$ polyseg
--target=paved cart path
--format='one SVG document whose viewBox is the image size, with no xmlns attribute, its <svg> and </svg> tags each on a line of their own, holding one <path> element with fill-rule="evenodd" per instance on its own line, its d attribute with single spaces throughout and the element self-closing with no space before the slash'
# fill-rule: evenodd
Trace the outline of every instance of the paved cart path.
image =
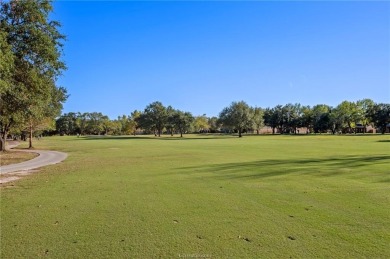
<svg viewBox="0 0 390 259">
<path fill-rule="evenodd" d="M 0 167 L 0 176 L 4 176 L 18 173 L 20 175 L 25 172 L 45 166 L 59 163 L 67 158 L 67 154 L 62 152 L 57 151 L 39 150 L 16 150 L 22 152 L 31 152 L 40 154 L 37 157 L 30 160 L 15 164 L 6 165 Z M 17 177 L 8 177 L 8 179 L 3 179 L 0 183 L 15 180 L 20 178 Z M 10 145 L 6 148 L 12 148 L 18 145 Z"/>
<path fill-rule="evenodd" d="M 55 164 L 56 164 L 66 159 L 67 155 L 66 153 L 56 151 L 36 150 L 19 150 L 17 151 L 28 152 L 32 152 L 40 154 L 37 157 L 30 160 L 15 164 L 6 165 L 0 167 L 0 172 L 1 174 L 5 174 L 14 172 L 19 171 L 24 171 L 34 169 L 48 165 Z"/>
</svg>

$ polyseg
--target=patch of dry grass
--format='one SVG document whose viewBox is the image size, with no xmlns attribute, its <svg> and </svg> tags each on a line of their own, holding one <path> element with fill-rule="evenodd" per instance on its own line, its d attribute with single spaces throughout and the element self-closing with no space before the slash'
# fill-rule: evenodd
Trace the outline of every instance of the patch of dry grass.
<svg viewBox="0 0 390 259">
<path fill-rule="evenodd" d="M 6 165 L 19 163 L 25 161 L 30 160 L 38 156 L 38 154 L 36 153 L 25 152 L 15 151 L 8 151 L 4 152 L 1 152 L 0 155 L 0 166 L 4 166 Z"/>
</svg>

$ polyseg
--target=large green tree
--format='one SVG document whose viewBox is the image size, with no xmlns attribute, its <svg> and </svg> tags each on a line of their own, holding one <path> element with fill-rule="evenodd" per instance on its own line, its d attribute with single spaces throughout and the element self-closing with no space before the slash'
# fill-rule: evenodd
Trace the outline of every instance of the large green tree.
<svg viewBox="0 0 390 259">
<path fill-rule="evenodd" d="M 107 131 L 106 130 L 105 125 L 109 120 L 108 116 L 104 115 L 100 112 L 90 112 L 92 113 L 87 113 L 87 122 L 86 131 L 90 134 L 95 135 L 106 134 Z"/>
<path fill-rule="evenodd" d="M 358 105 L 354 102 L 346 101 L 341 102 L 337 107 L 338 112 L 339 110 L 339 115 L 343 122 L 343 127 L 347 128 L 347 132 L 351 133 L 355 132 L 355 127 L 357 122 L 359 122 L 362 117 L 359 113 Z"/>
<path fill-rule="evenodd" d="M 137 120 L 137 122 L 140 126 L 141 128 L 149 130 L 156 131 L 156 135 L 160 137 L 163 130 L 167 122 L 167 108 L 160 102 L 157 101 L 150 104 L 145 108 L 143 113 L 141 114 Z"/>
<path fill-rule="evenodd" d="M 374 123 L 374 125 L 380 128 L 382 134 L 386 133 L 386 128 L 390 126 L 390 104 L 386 103 L 378 103 L 380 104 L 375 104 L 371 106 L 370 107 L 367 111 L 366 117 L 367 116 L 370 120 L 370 121 Z"/>
<path fill-rule="evenodd" d="M 166 112 L 167 118 L 165 127 L 168 132 L 173 136 L 174 132 L 176 128 L 176 120 L 175 116 L 178 111 L 173 108 L 172 106 L 168 106 L 166 110 Z"/>
<path fill-rule="evenodd" d="M 137 121 L 139 120 L 137 119 L 141 116 L 141 112 L 137 110 L 134 110 L 131 114 L 129 123 L 128 125 L 131 132 L 135 137 L 137 130 L 137 128 L 138 130 L 140 126 Z"/>
<path fill-rule="evenodd" d="M 208 121 L 208 127 L 210 132 L 213 133 L 219 132 L 219 131 L 221 127 L 221 126 L 218 120 L 218 117 L 212 116 L 214 117 L 209 118 Z"/>
<path fill-rule="evenodd" d="M 364 126 L 364 130 L 363 133 L 367 132 L 366 131 L 367 126 L 370 124 L 370 120 L 367 115 L 368 110 L 375 104 L 373 100 L 366 98 L 367 99 L 358 100 L 356 103 L 358 111 L 358 118 L 360 123 Z"/>
<path fill-rule="evenodd" d="M 332 133 L 332 134 L 336 134 L 336 133 L 341 131 L 344 123 L 343 117 L 340 110 L 336 107 L 337 108 L 330 108 L 329 115 L 329 127 Z"/>
<path fill-rule="evenodd" d="M 306 133 L 310 133 L 309 132 L 313 127 L 313 111 L 310 106 L 302 106 L 301 108 L 300 125 L 301 127 L 305 127 L 307 128 Z"/>
<path fill-rule="evenodd" d="M 295 135 L 297 131 L 297 128 L 301 126 L 302 106 L 298 103 L 294 104 L 288 103 L 290 104 L 286 104 L 282 109 L 283 111 L 284 131 L 285 133 L 289 133 L 293 132 Z"/>
<path fill-rule="evenodd" d="M 204 114 L 201 116 L 196 116 L 193 123 L 193 126 L 196 132 L 201 133 L 206 133 L 208 132 L 210 127 L 209 125 L 207 116 Z"/>
<path fill-rule="evenodd" d="M 189 129 L 191 125 L 194 120 L 194 118 L 190 112 L 184 112 L 179 110 L 175 110 L 175 111 L 173 114 L 173 120 L 174 126 L 180 133 L 181 137 L 183 137 L 183 133 L 184 133 Z"/>
<path fill-rule="evenodd" d="M 237 130 L 240 138 L 242 135 L 243 130 L 247 129 L 252 127 L 253 123 L 253 114 L 249 105 L 243 101 L 239 101 L 241 102 L 232 102 L 232 104 L 228 107 L 224 108 L 221 112 L 219 116 L 221 123 L 225 126 L 233 128 Z"/>
<path fill-rule="evenodd" d="M 53 8 L 51 2 L 46 0 L 28 0 L 22 1 L 12 0 L 8 2 L 2 2 L 0 8 L 0 20 L 1 42 L 5 37 L 6 44 L 2 44 L 2 49 L 11 49 L 12 57 L 7 61 L 1 60 L 11 72 L 7 79 L 6 73 L 1 75 L 2 84 L 10 87 L 2 88 L 0 109 L 1 117 L 0 123 L 2 143 L 5 143 L 5 139 L 10 129 L 19 124 L 25 124 L 30 130 L 30 147 L 32 147 L 32 133 L 35 125 L 59 115 L 63 103 L 67 98 L 65 89 L 56 86 L 56 80 L 66 67 L 61 58 L 64 37 L 58 30 L 60 23 L 49 19 L 49 15 Z M 48 111 L 49 108 L 56 108 L 52 111 Z M 10 61 L 13 65 L 7 65 Z M 3 144 L 1 149 L 5 149 Z"/>
<path fill-rule="evenodd" d="M 312 109 L 312 120 L 313 129 L 315 133 L 323 133 L 330 129 L 330 115 L 331 107 L 327 105 L 323 104 L 317 104 L 319 105 L 315 105 Z"/>
<path fill-rule="evenodd" d="M 259 133 L 260 128 L 264 126 L 264 119 L 263 117 L 264 113 L 263 109 L 259 107 L 254 107 L 256 108 L 252 108 L 253 120 L 253 124 L 255 129 L 257 133 L 258 135 Z"/>
<path fill-rule="evenodd" d="M 118 118 L 116 121 L 118 124 L 119 131 L 117 132 L 115 133 L 119 135 L 124 135 L 133 134 L 134 132 L 134 126 L 133 128 L 134 122 L 130 116 L 122 115 L 123 116 L 118 116 Z"/>
<path fill-rule="evenodd" d="M 279 132 L 279 133 L 283 134 L 283 130 L 285 123 L 283 112 L 283 107 L 282 105 L 278 105 L 272 108 L 266 108 L 264 112 L 264 124 L 272 128 L 272 134 L 275 134 L 275 129 L 278 128 Z"/>
<path fill-rule="evenodd" d="M 277 115 L 274 109 L 269 107 L 265 109 L 264 112 L 263 119 L 264 117 L 264 124 L 267 126 L 271 127 L 272 131 L 272 134 L 275 134 L 275 129 L 277 128 L 278 124 L 278 120 Z"/>
<path fill-rule="evenodd" d="M 77 123 L 77 114 L 72 112 L 61 115 L 56 121 L 56 128 L 57 132 L 61 135 L 74 135 L 78 133 L 79 133 L 79 131 Z"/>
</svg>

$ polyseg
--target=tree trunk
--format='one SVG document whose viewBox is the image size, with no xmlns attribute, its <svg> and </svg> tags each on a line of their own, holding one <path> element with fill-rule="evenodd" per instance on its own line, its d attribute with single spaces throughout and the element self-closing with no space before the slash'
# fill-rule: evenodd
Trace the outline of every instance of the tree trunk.
<svg viewBox="0 0 390 259">
<path fill-rule="evenodd" d="M 257 129 L 257 135 L 259 135 L 259 129 Z"/>
<path fill-rule="evenodd" d="M 0 134 L 0 151 L 5 151 L 6 145 L 6 138 L 7 134 L 6 132 L 3 134 L 4 133 Z"/>
<path fill-rule="evenodd" d="M 29 149 L 33 148 L 32 142 L 33 134 L 33 129 L 32 124 L 30 124 L 29 131 L 29 138 L 30 136 L 29 143 Z"/>
<path fill-rule="evenodd" d="M 241 129 L 238 130 L 239 135 L 240 139 L 242 136 Z"/>
<path fill-rule="evenodd" d="M 11 124 L 5 124 L 7 125 L 2 125 L 3 127 L 1 128 L 0 137 L 0 152 L 2 151 L 6 151 L 6 143 L 8 132 L 10 128 Z"/>
<path fill-rule="evenodd" d="M 183 136 L 182 130 L 180 130 L 181 137 L 180 135 L 181 139 Z"/>
</svg>

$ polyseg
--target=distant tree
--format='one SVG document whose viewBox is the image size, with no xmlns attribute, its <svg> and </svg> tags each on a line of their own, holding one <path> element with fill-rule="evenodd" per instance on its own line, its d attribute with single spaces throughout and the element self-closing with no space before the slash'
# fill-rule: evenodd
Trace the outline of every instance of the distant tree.
<svg viewBox="0 0 390 259">
<path fill-rule="evenodd" d="M 274 111 L 278 124 L 278 130 L 280 134 L 283 134 L 286 126 L 286 119 L 287 115 L 285 110 L 284 110 L 282 105 L 278 105 L 274 107 Z"/>
<path fill-rule="evenodd" d="M 264 118 L 265 125 L 270 126 L 272 129 L 273 134 L 275 134 L 275 129 L 277 128 L 280 134 L 283 134 L 286 123 L 286 119 L 285 110 L 284 110 L 282 105 L 278 105 L 274 107 L 265 109 Z"/>
<path fill-rule="evenodd" d="M 178 111 L 173 108 L 172 106 L 168 106 L 166 110 L 167 118 L 166 124 L 165 127 L 168 132 L 173 136 L 176 124 L 176 119 L 175 115 L 176 115 Z"/>
<path fill-rule="evenodd" d="M 309 131 L 313 129 L 313 111 L 310 106 L 302 106 L 301 108 L 300 125 L 307 128 L 307 133 L 309 133 Z"/>
<path fill-rule="evenodd" d="M 330 115 L 329 115 L 331 108 L 330 106 L 323 104 L 317 104 L 319 105 L 315 105 L 312 109 L 312 114 L 313 122 L 312 120 L 313 129 L 315 133 L 321 133 L 326 132 L 329 128 L 330 130 Z"/>
<path fill-rule="evenodd" d="M 123 116 L 118 116 L 116 120 L 115 120 L 117 124 L 115 127 L 116 129 L 115 134 L 118 135 L 124 135 L 133 133 L 128 130 L 129 117 L 125 115 L 121 115 Z"/>
<path fill-rule="evenodd" d="M 221 127 L 220 123 L 218 121 L 218 117 L 214 117 L 216 116 L 209 118 L 208 121 L 208 130 L 209 128 L 210 132 L 215 133 L 219 131 Z"/>
<path fill-rule="evenodd" d="M 334 134 L 335 134 L 341 130 L 342 130 L 343 122 L 343 118 L 341 114 L 340 115 L 340 110 L 336 107 L 337 108 L 332 108 L 331 106 L 329 113 L 329 127 L 333 135 Z"/>
<path fill-rule="evenodd" d="M 195 131 L 199 133 L 203 133 L 208 132 L 209 128 L 209 125 L 207 116 L 204 114 L 201 116 L 196 116 L 194 120 L 193 125 L 195 129 Z"/>
<path fill-rule="evenodd" d="M 59 134 L 64 135 L 64 134 L 68 135 L 77 134 L 79 129 L 78 130 L 77 119 L 77 114 L 72 112 L 61 115 L 56 121 L 56 129 Z"/>
<path fill-rule="evenodd" d="M 137 121 L 142 128 L 150 130 L 154 130 L 157 131 L 157 134 L 160 138 L 163 128 L 164 130 L 165 125 L 167 122 L 167 114 L 166 107 L 160 102 L 153 102 L 146 107 L 144 111 L 140 116 Z"/>
<path fill-rule="evenodd" d="M 390 104 L 384 103 L 378 103 L 380 104 L 375 104 L 369 107 L 367 111 L 366 115 L 369 120 L 374 123 L 375 126 L 380 128 L 382 134 L 384 134 L 386 131 L 387 126 L 390 124 Z"/>
<path fill-rule="evenodd" d="M 108 116 L 103 115 L 101 118 L 102 122 L 103 134 L 106 135 L 110 134 L 111 133 L 115 130 L 115 123 L 111 120 L 110 120 Z"/>
<path fill-rule="evenodd" d="M 79 130 L 80 135 L 83 135 L 87 133 L 86 131 L 87 131 L 89 117 L 89 113 L 82 113 L 78 112 L 77 115 L 77 121 L 76 119 L 77 126 Z"/>
<path fill-rule="evenodd" d="M 180 136 L 183 137 L 183 133 L 185 133 L 190 127 L 194 120 L 194 118 L 190 112 L 185 112 L 177 110 L 173 113 L 173 119 L 174 127 L 180 132 Z"/>
<path fill-rule="evenodd" d="M 254 107 L 253 109 L 252 107 L 253 121 L 254 127 L 258 135 L 259 133 L 260 128 L 264 126 L 264 120 L 263 115 L 264 117 L 264 112 L 262 108 L 258 107 Z"/>
<path fill-rule="evenodd" d="M 284 123 L 283 124 L 284 128 L 284 132 L 288 133 L 292 132 L 296 134 L 297 128 L 302 125 L 301 124 L 302 109 L 300 104 L 299 103 L 293 104 L 289 103 L 291 104 L 287 104 L 282 108 L 283 114 L 283 119 Z"/>
<path fill-rule="evenodd" d="M 370 99 L 367 98 L 367 99 L 358 100 L 356 103 L 358 112 L 358 118 L 360 123 L 364 126 L 364 130 L 363 133 L 366 133 L 366 129 L 369 124 L 370 124 L 370 120 L 367 116 L 368 111 L 371 107 L 375 105 L 374 101 Z"/>
<path fill-rule="evenodd" d="M 132 115 L 128 118 L 128 122 L 127 126 L 128 132 L 129 132 L 135 136 L 137 131 L 137 129 L 141 126 L 138 123 L 138 121 L 141 115 L 141 112 L 137 110 L 135 110 L 130 114 Z"/>
<path fill-rule="evenodd" d="M 357 123 L 361 117 L 359 115 L 359 111 L 356 103 L 348 101 L 343 101 L 342 103 L 337 106 L 338 112 L 339 110 L 339 115 L 342 119 L 344 123 L 344 124 L 347 128 L 349 133 L 351 133 L 355 132 L 356 121 Z"/>
<path fill-rule="evenodd" d="M 239 137 L 242 137 L 242 134 L 243 130 L 250 128 L 253 124 L 253 113 L 252 115 L 251 109 L 248 104 L 247 104 L 243 101 L 239 101 L 241 102 L 232 102 L 232 104 L 228 107 L 224 108 L 221 112 L 219 116 L 221 123 L 225 126 L 234 128 L 238 131 Z"/>
<path fill-rule="evenodd" d="M 89 133 L 87 134 L 97 135 L 104 134 L 106 133 L 104 125 L 105 122 L 109 120 L 107 116 L 104 115 L 100 112 L 91 112 L 93 113 L 88 113 L 86 131 Z"/>
<path fill-rule="evenodd" d="M 139 125 L 139 126 L 144 132 L 148 132 L 153 131 L 155 132 L 155 128 L 153 128 L 153 124 L 154 125 L 150 119 L 150 116 L 148 116 L 142 112 L 138 118 L 136 120 L 137 125 Z"/>
<path fill-rule="evenodd" d="M 122 125 L 121 121 L 117 119 L 118 120 L 111 120 L 110 123 L 110 134 L 116 135 L 120 135 L 124 134 L 122 132 Z"/>
<path fill-rule="evenodd" d="M 279 125 L 279 116 L 275 108 L 266 108 L 263 115 L 264 119 L 264 124 L 272 128 L 272 134 L 275 134 L 275 130 Z"/>
</svg>

